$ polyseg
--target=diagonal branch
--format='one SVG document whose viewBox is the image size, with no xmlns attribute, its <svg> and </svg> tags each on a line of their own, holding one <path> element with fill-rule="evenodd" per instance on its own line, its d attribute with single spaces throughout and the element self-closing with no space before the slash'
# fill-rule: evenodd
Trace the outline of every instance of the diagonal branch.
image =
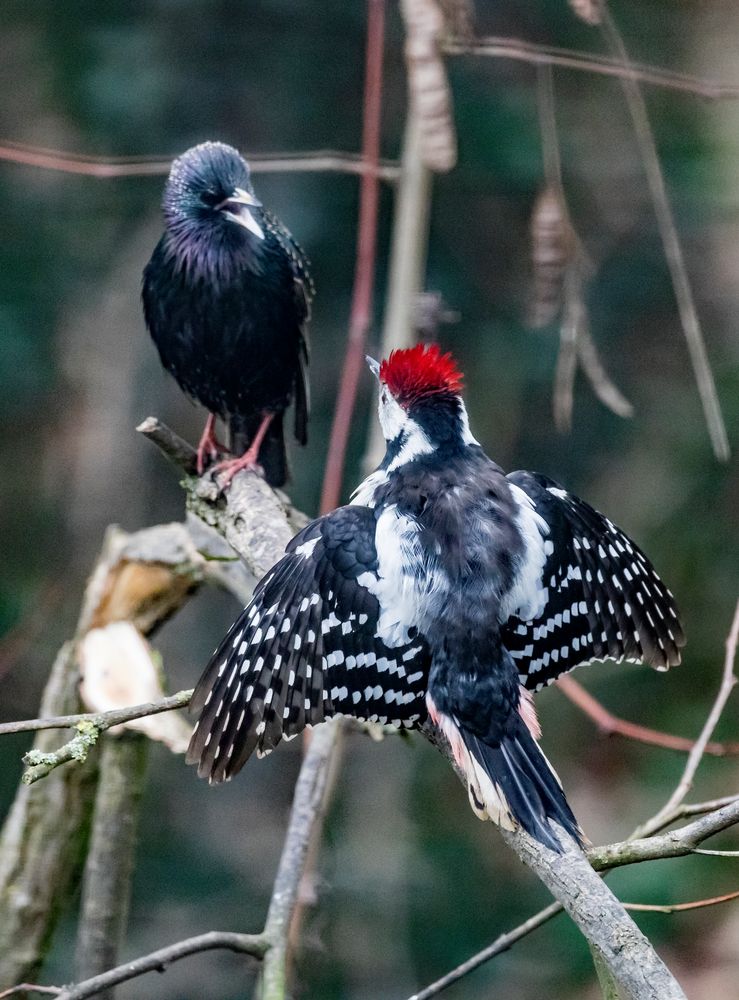
<svg viewBox="0 0 739 1000">
<path fill-rule="evenodd" d="M 691 788 L 694 776 L 705 752 L 705 748 L 710 739 L 733 689 L 737 681 L 734 671 L 734 665 L 739 637 L 739 602 L 738 600 L 729 634 L 726 641 L 726 651 L 721 683 L 718 692 L 699 737 L 691 750 L 682 776 L 671 797 L 658 813 L 637 830 L 637 834 L 642 836 L 660 828 L 665 821 L 683 801 Z"/>
<path fill-rule="evenodd" d="M 209 950 L 223 949 L 245 954 L 260 960 L 264 955 L 268 946 L 264 936 L 212 931 L 201 935 L 184 940 L 118 966 L 104 973 L 74 985 L 64 988 L 59 994 L 60 1000 L 84 1000 L 104 990 L 152 971 L 163 972 L 168 965 L 194 954 Z"/>
<path fill-rule="evenodd" d="M 622 718 L 613 714 L 606 708 L 576 680 L 568 675 L 563 675 L 556 682 L 557 688 L 575 705 L 596 724 L 601 733 L 607 736 L 617 735 L 643 743 L 683 752 L 689 752 L 697 745 L 695 740 L 656 730 Z M 704 748 L 705 753 L 718 757 L 739 755 L 739 742 L 719 742 L 709 741 Z"/>
</svg>

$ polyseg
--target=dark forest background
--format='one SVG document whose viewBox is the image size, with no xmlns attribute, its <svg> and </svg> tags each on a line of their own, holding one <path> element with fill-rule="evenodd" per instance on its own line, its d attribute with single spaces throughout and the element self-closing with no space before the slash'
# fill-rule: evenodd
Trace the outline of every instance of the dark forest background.
<svg viewBox="0 0 739 1000">
<path fill-rule="evenodd" d="M 533 332 L 525 323 L 530 281 L 529 219 L 543 174 L 533 66 L 510 61 L 456 56 L 449 64 L 459 142 L 459 165 L 434 183 L 427 288 L 439 290 L 461 319 L 441 333 L 467 375 L 467 399 L 474 433 L 503 468 L 537 468 L 587 498 L 636 538 L 671 586 L 683 610 L 689 642 L 683 666 L 666 677 L 641 667 L 595 665 L 577 675 L 613 712 L 683 736 L 698 733 L 716 688 L 737 588 L 739 484 L 735 460 L 722 466 L 712 456 L 638 151 L 617 81 L 560 69 L 554 74 L 564 178 L 574 222 L 598 271 L 588 291 L 593 334 L 611 375 L 635 406 L 634 420 L 623 420 L 604 409 L 581 379 L 577 382 L 573 431 L 563 437 L 552 426 L 551 387 L 558 342 L 556 326 Z M 0 717 L 33 718 L 54 652 L 74 627 L 83 585 L 110 521 L 130 529 L 182 517 L 183 498 L 173 471 L 133 428 L 152 412 L 195 442 L 205 418 L 164 374 L 143 325 L 139 297 L 141 271 L 159 235 L 162 176 L 98 180 L 2 162 L 0 169 L 0 430 L 2 572 L 0 590 Z M 360 2 L 203 2 L 179 0 L 5 3 L 0 51 L 0 143 L 10 140 L 97 156 L 171 156 L 204 139 L 222 139 L 249 153 L 320 149 L 359 150 L 366 8 Z M 464 792 L 446 763 L 422 740 L 374 742 L 357 734 L 347 740 L 319 867 L 319 904 L 308 918 L 299 966 L 306 997 L 401 1000 L 546 903 L 546 891 L 468 808 Z M 263 921 L 301 752 L 297 740 L 262 762 L 254 759 L 234 784 L 212 790 L 163 747 L 152 748 L 126 956 L 211 928 L 257 930 Z M 739 102 L 711 102 L 686 94 L 648 88 L 647 100 L 732 444 L 739 448 L 739 349 L 736 290 L 739 268 Z M 309 447 L 294 455 L 292 496 L 299 509 L 315 514 L 348 319 L 358 204 L 358 178 L 334 173 L 257 175 L 257 195 L 287 223 L 312 260 L 317 293 L 312 327 L 314 408 Z M 593 842 L 620 840 L 664 801 L 681 771 L 680 755 L 615 738 L 607 740 L 554 688 L 538 697 L 545 748 Z M 708 77 L 738 79 L 739 8 L 732 2 L 655 0 L 611 5 L 633 58 Z M 450 1000 L 485 996 L 586 998 L 596 996 L 587 946 L 563 916 L 449 992 Z M 738 904 L 689 913 L 639 915 L 639 921 L 695 1000 L 739 996 Z M 238 609 L 232 597 L 204 591 L 156 636 L 172 691 L 191 686 Z M 622 900 L 669 904 L 739 888 L 734 861 L 703 857 L 624 869 L 608 879 Z M 602 51 L 598 36 L 573 17 L 564 0 L 477 2 L 477 31 Z M 227 1000 L 242 995 L 241 959 L 218 953 L 197 956 L 156 977 L 122 987 L 119 996 Z M 407 100 L 400 18 L 389 4 L 382 155 L 399 153 Z M 375 400 L 366 375 L 352 430 L 345 494 L 357 481 Z M 0 817 L 13 797 L 27 736 L 0 743 Z M 711 759 L 703 765 L 695 798 L 735 792 L 737 763 Z M 393 196 L 384 185 L 373 342 L 379 338 Z M 47 981 L 69 980 L 72 918 L 57 935 Z M 737 738 L 736 702 L 726 713 L 716 738 Z"/>
</svg>

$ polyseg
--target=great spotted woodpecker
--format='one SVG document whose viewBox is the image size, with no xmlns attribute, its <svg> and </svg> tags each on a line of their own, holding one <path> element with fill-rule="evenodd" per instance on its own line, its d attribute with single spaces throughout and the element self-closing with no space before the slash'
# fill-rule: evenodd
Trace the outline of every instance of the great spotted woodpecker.
<svg viewBox="0 0 739 1000">
<path fill-rule="evenodd" d="M 556 775 L 541 750 L 532 693 L 578 665 L 597 659 L 642 661 L 662 670 L 679 662 L 684 638 L 673 598 L 639 548 L 607 518 L 545 476 L 522 471 L 504 475 L 471 434 L 461 393 L 462 379 L 450 355 L 422 346 L 394 352 L 380 365 L 369 362 L 380 383 L 379 416 L 388 448 L 380 467 L 358 487 L 350 504 L 312 522 L 291 541 L 284 556 L 258 585 L 251 600 L 213 656 L 193 695 L 192 708 L 201 712 L 187 759 L 214 783 L 232 778 L 255 749 L 261 756 L 304 729 L 337 714 L 413 729 L 430 718 L 447 738 L 457 764 L 466 775 L 471 805 L 477 814 L 509 828 L 519 825 L 556 852 L 562 849 L 552 821 L 579 840 L 583 837 Z"/>
</svg>

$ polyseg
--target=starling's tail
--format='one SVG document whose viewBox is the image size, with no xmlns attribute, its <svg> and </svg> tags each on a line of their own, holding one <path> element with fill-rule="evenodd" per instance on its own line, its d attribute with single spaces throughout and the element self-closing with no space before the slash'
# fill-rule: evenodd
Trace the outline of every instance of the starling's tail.
<svg viewBox="0 0 739 1000">
<path fill-rule="evenodd" d="M 459 732 L 470 759 L 471 769 L 467 768 L 470 799 L 474 810 L 483 817 L 487 816 L 504 827 L 519 825 L 537 840 L 558 853 L 562 853 L 562 846 L 551 824 L 554 820 L 582 846 L 583 835 L 566 799 L 557 775 L 517 712 L 513 734 L 506 734 L 498 745 L 490 745 L 460 725 Z"/>
<path fill-rule="evenodd" d="M 281 487 L 286 483 L 288 476 L 288 466 L 283 426 L 283 413 L 274 414 L 259 450 L 258 462 L 263 468 L 266 481 L 273 487 Z M 255 417 L 247 419 L 232 417 L 229 424 L 230 438 L 230 449 L 235 456 L 240 456 L 247 450 L 253 440 L 262 421 L 262 415 L 258 413 Z"/>
</svg>

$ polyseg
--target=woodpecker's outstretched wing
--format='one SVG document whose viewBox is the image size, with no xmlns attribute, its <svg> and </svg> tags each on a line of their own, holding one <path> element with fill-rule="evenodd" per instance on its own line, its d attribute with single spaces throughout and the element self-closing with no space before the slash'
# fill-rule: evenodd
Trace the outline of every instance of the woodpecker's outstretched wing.
<svg viewBox="0 0 739 1000">
<path fill-rule="evenodd" d="M 513 613 L 502 629 L 503 641 L 517 664 L 522 685 L 534 692 L 579 665 L 598 659 L 631 660 L 664 669 L 680 662 L 680 650 L 685 641 L 674 599 L 638 546 L 610 520 L 545 476 L 519 471 L 507 477 L 520 504 L 530 504 L 549 529 L 527 543 L 541 548 L 538 559 L 529 562 L 542 568 L 529 583 L 532 593 L 529 607 L 538 603 L 542 610 L 533 620 L 522 620 Z"/>
<path fill-rule="evenodd" d="M 373 591 L 380 589 L 375 538 L 377 518 L 374 509 L 347 505 L 311 523 L 290 542 L 285 555 L 258 585 L 252 599 L 213 656 L 194 693 L 190 708 L 202 712 L 188 750 L 188 762 L 200 765 L 198 773 L 214 782 L 228 780 L 239 771 L 255 748 L 262 755 L 303 729 L 338 713 L 397 726 L 412 726 L 426 716 L 425 695 L 429 656 L 425 640 L 414 634 L 391 634 L 383 624 L 380 604 Z"/>
</svg>

